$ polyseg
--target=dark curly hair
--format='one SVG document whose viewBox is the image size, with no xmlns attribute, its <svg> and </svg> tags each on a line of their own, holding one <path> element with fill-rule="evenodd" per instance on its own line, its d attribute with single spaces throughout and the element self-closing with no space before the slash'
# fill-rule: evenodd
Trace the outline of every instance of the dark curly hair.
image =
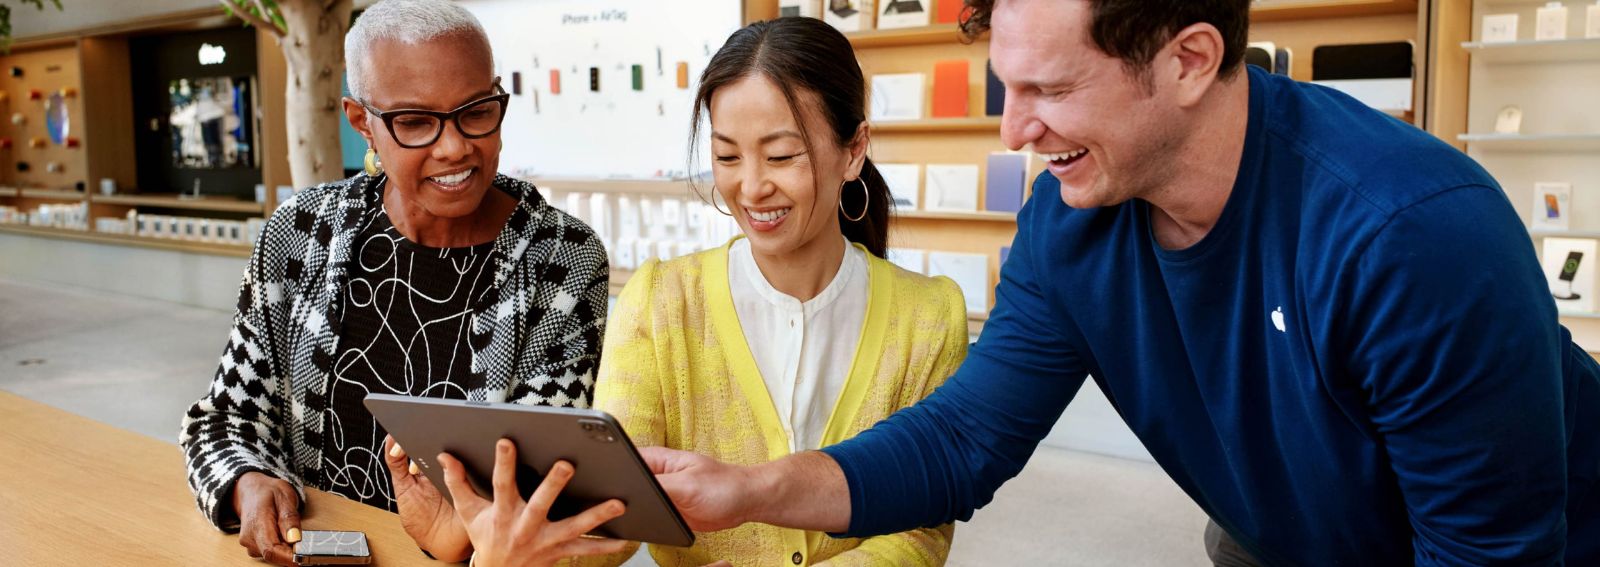
<svg viewBox="0 0 1600 567">
<path fill-rule="evenodd" d="M 1091 39 L 1098 48 L 1109 56 L 1120 59 L 1128 71 L 1135 76 L 1145 77 L 1152 59 L 1178 31 L 1197 23 L 1208 23 L 1217 28 L 1224 41 L 1225 49 L 1218 76 L 1229 76 L 1241 68 L 1248 38 L 1250 0 L 1089 0 L 1092 12 L 1090 27 Z M 961 31 L 974 41 L 989 30 L 991 17 L 998 0 L 966 0 L 966 8 L 960 21 Z"/>
</svg>

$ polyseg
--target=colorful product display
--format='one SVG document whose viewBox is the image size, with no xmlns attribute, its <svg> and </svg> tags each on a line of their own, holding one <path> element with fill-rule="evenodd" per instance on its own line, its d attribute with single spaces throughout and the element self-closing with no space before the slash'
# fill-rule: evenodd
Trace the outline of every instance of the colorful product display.
<svg viewBox="0 0 1600 567">
<path fill-rule="evenodd" d="M 969 61 L 965 59 L 959 59 L 935 62 L 933 85 L 933 96 L 931 114 L 933 118 L 962 118 L 967 116 L 969 111 L 968 104 L 968 87 Z"/>
</svg>

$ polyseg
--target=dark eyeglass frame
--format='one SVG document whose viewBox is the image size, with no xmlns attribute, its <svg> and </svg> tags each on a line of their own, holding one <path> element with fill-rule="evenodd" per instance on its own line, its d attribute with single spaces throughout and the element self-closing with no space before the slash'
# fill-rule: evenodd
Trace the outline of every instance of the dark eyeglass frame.
<svg viewBox="0 0 1600 567">
<path fill-rule="evenodd" d="M 365 101 L 356 100 L 364 109 L 381 120 L 398 146 L 409 149 L 425 148 L 437 142 L 442 133 L 447 122 L 453 122 L 458 132 L 466 139 L 479 139 L 496 134 L 503 123 L 509 101 L 511 95 L 503 90 L 500 85 L 501 77 L 495 77 L 492 83 L 492 88 L 495 94 L 468 102 L 448 112 L 443 112 L 419 109 L 393 109 L 385 111 L 374 108 Z M 407 115 L 422 115 L 438 119 L 438 127 L 433 135 L 427 142 L 419 144 L 408 144 L 400 141 L 393 127 L 394 120 Z M 457 117 L 465 111 L 479 105 L 491 101 L 498 101 L 501 107 L 500 115 L 494 127 L 487 132 L 477 135 L 466 133 Z"/>
</svg>

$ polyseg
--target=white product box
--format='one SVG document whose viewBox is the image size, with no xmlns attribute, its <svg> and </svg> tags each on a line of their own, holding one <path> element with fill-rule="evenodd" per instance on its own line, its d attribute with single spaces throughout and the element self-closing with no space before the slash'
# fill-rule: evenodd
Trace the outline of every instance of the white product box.
<svg viewBox="0 0 1600 567">
<path fill-rule="evenodd" d="M 903 73 L 899 74 L 882 74 L 871 76 L 871 103 L 869 116 L 872 121 L 897 121 L 922 119 L 926 76 L 921 73 Z"/>
<path fill-rule="evenodd" d="M 630 270 L 636 269 L 638 264 L 635 258 L 635 239 L 625 238 L 618 241 L 615 249 L 613 249 L 613 262 L 617 268 L 621 269 Z"/>
<path fill-rule="evenodd" d="M 611 221 L 612 217 L 608 195 L 601 193 L 590 194 L 588 208 L 590 213 L 588 223 L 602 242 L 609 240 L 612 236 L 611 229 Z"/>
<path fill-rule="evenodd" d="M 634 247 L 633 257 L 635 261 L 635 268 L 640 265 L 653 258 L 659 258 L 656 254 L 655 240 L 647 238 L 642 238 L 633 241 Z"/>
<path fill-rule="evenodd" d="M 1570 228 L 1571 206 L 1571 184 L 1558 182 L 1537 182 L 1535 186 L 1531 228 L 1550 230 L 1566 230 Z"/>
<path fill-rule="evenodd" d="M 679 198 L 663 197 L 660 204 L 660 220 L 670 235 L 675 236 L 683 234 L 684 224 L 684 202 Z"/>
<path fill-rule="evenodd" d="M 887 184 L 896 207 L 908 210 L 916 210 L 920 205 L 921 166 L 917 164 L 875 164 L 877 169 Z"/>
<path fill-rule="evenodd" d="M 929 25 L 933 0 L 879 0 L 881 7 L 878 12 L 876 29 L 886 29 L 925 26 Z"/>
<path fill-rule="evenodd" d="M 1600 38 L 1600 0 L 1598 0 L 1595 4 L 1588 6 L 1586 10 L 1587 15 L 1586 19 L 1585 38 Z"/>
<path fill-rule="evenodd" d="M 822 8 L 824 21 L 842 32 L 853 32 L 870 30 L 874 27 L 871 19 L 874 14 L 874 0 L 823 0 Z"/>
<path fill-rule="evenodd" d="M 779 17 L 806 17 L 817 18 L 821 17 L 821 0 L 779 0 Z"/>
<path fill-rule="evenodd" d="M 927 257 L 927 274 L 931 276 L 943 275 L 951 278 L 961 288 L 969 315 L 988 312 L 988 296 L 990 289 L 988 269 L 989 257 L 983 254 L 977 254 L 942 252 L 928 252 Z"/>
<path fill-rule="evenodd" d="M 630 241 L 640 237 L 640 215 L 633 198 L 626 196 L 618 196 L 617 201 L 617 217 L 618 229 L 617 236 L 620 246 L 622 241 Z"/>
<path fill-rule="evenodd" d="M 1560 1 L 1551 1 L 1536 11 L 1536 30 L 1535 39 L 1542 41 L 1554 41 L 1567 39 L 1567 30 L 1568 10 Z"/>
<path fill-rule="evenodd" d="M 959 211 L 976 211 L 979 168 L 975 165 L 928 164 L 927 173 L 926 201 L 924 207 L 928 210 Z"/>
<path fill-rule="evenodd" d="M 1517 40 L 1519 15 L 1515 14 L 1495 14 L 1483 16 L 1480 40 L 1485 43 L 1512 42 Z"/>
<path fill-rule="evenodd" d="M 911 272 L 926 274 L 927 270 L 926 263 L 927 251 L 919 249 L 897 248 L 887 248 L 887 261 Z"/>
</svg>

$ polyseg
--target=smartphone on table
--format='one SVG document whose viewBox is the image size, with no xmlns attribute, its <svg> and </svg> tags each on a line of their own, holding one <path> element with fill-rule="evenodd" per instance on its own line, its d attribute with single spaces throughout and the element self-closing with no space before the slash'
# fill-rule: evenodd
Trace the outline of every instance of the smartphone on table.
<svg viewBox="0 0 1600 567">
<path fill-rule="evenodd" d="M 365 534 L 357 531 L 322 531 L 311 530 L 302 532 L 302 539 L 294 545 L 295 562 L 300 566 L 320 565 L 363 565 L 371 563 L 371 554 Z"/>
</svg>

